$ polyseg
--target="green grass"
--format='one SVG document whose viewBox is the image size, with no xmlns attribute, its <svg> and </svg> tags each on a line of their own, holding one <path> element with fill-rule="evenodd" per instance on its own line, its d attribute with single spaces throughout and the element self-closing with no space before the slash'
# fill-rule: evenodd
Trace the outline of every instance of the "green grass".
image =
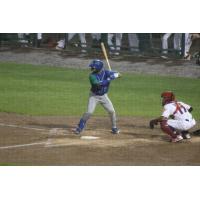
<svg viewBox="0 0 200 200">
<path fill-rule="evenodd" d="M 9 63 L 0 63 L 0 112 L 11 112 L 30 115 L 52 115 L 79 116 L 86 111 L 88 97 L 90 85 L 89 84 L 88 77 L 89 71 L 84 70 L 59 68 Z M 122 78 L 113 81 L 110 88 L 109 95 L 119 116 L 143 116 L 150 117 L 159 115 L 162 109 L 161 104 L 160 93 L 165 90 L 173 90 L 178 98 L 194 107 L 194 115 L 196 118 L 200 118 L 200 107 L 199 103 L 200 97 L 200 79 L 169 77 L 146 75 L 140 75 L 124 73 Z M 106 115 L 105 111 L 99 105 L 95 111 L 95 115 Z"/>
<path fill-rule="evenodd" d="M 0 166 L 3 166 L 1 167 L 6 166 L 19 166 L 19 163 L 18 165 L 14 163 L 0 163 Z M 22 166 L 21 164 L 20 166 Z"/>
</svg>

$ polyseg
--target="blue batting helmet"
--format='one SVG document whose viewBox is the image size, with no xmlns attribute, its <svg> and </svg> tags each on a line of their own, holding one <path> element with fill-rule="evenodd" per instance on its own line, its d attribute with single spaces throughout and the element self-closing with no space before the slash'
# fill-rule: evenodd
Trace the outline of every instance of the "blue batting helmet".
<svg viewBox="0 0 200 200">
<path fill-rule="evenodd" d="M 90 63 L 89 67 L 93 68 L 98 71 L 100 71 L 103 67 L 104 64 L 103 63 L 101 60 L 96 59 L 94 60 Z"/>
</svg>

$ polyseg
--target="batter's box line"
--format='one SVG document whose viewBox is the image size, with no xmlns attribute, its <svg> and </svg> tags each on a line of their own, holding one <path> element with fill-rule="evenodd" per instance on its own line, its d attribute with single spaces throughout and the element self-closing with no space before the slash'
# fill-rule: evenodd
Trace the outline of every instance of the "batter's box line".
<svg viewBox="0 0 200 200">
<path fill-rule="evenodd" d="M 60 135 L 62 132 L 62 135 L 65 135 L 69 132 L 64 129 L 58 128 L 36 128 L 27 126 L 23 126 L 11 124 L 8 124 L 0 123 L 0 126 L 15 128 L 24 129 L 38 131 L 40 131 L 41 134 L 52 135 L 58 135 L 56 134 Z"/>
<path fill-rule="evenodd" d="M 42 142 L 31 143 L 25 144 L 20 144 L 16 145 L 4 146 L 0 147 L 0 150 L 5 149 L 19 148 L 31 146 L 41 145 L 45 145 L 46 144 L 46 140 L 44 143 L 44 141 Z"/>
<path fill-rule="evenodd" d="M 40 128 L 36 128 L 25 126 L 21 126 L 17 125 L 9 124 L 0 123 L 0 126 L 8 127 L 17 128 L 25 129 L 39 131 L 49 131 L 52 129 L 48 129 L 42 128 L 44 129 Z"/>
</svg>

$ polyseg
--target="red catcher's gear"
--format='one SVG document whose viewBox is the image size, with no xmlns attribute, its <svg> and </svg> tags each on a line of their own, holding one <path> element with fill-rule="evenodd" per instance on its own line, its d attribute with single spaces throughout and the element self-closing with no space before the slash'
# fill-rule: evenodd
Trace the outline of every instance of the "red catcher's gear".
<svg viewBox="0 0 200 200">
<path fill-rule="evenodd" d="M 172 127 L 167 124 L 167 120 L 164 120 L 160 122 L 160 124 L 161 130 L 171 136 L 171 138 L 176 138 L 177 137 L 176 133 L 177 135 L 177 131 Z"/>
<path fill-rule="evenodd" d="M 166 91 L 161 94 L 161 98 L 163 98 L 162 103 L 163 107 L 165 104 L 171 103 L 169 102 L 175 101 L 175 96 L 173 92 L 169 91 Z"/>
</svg>

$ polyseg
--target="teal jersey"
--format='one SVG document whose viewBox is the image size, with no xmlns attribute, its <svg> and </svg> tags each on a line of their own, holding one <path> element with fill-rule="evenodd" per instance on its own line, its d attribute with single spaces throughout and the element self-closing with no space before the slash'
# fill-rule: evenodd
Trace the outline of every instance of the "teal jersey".
<svg viewBox="0 0 200 200">
<path fill-rule="evenodd" d="M 94 94 L 102 96 L 103 95 L 108 92 L 110 83 L 110 79 L 109 79 L 111 75 L 113 75 L 114 72 L 106 70 L 103 70 L 99 73 L 91 73 L 89 77 L 90 82 L 91 86 L 91 90 Z"/>
</svg>

